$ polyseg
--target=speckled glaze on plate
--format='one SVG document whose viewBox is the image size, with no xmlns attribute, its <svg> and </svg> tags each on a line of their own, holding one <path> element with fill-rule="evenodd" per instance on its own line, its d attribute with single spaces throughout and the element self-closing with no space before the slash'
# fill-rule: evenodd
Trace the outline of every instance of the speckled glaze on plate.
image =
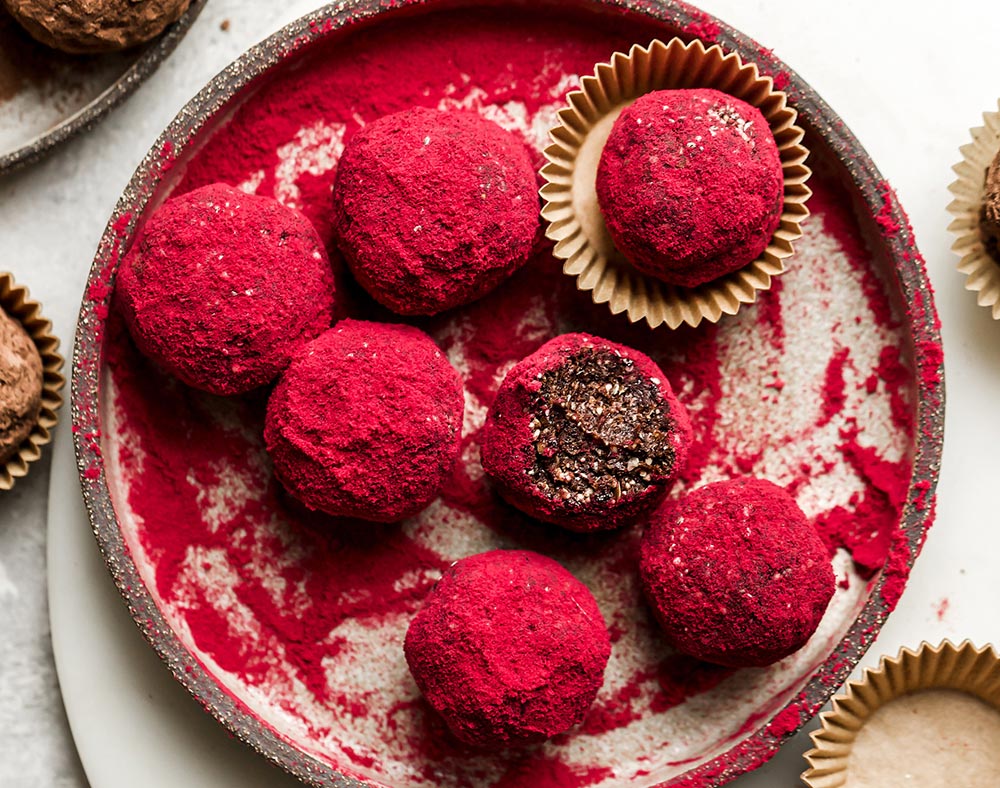
<svg viewBox="0 0 1000 788">
<path fill-rule="evenodd" d="M 742 724 L 706 734 L 710 739 L 670 762 L 621 764 L 621 776 L 604 772 L 589 784 L 605 786 L 716 786 L 764 762 L 839 686 L 874 639 L 896 600 L 933 517 L 933 494 L 940 462 L 944 399 L 938 328 L 928 281 L 902 209 L 863 149 L 824 102 L 802 81 L 756 43 L 687 5 L 671 2 L 573 2 L 558 7 L 573 6 L 582 15 L 612 11 L 618 19 L 633 20 L 645 36 L 650 25 L 688 38 L 701 36 L 735 52 L 780 79 L 791 96 L 817 157 L 816 169 L 841 181 L 873 249 L 870 264 L 884 275 L 881 286 L 898 313 L 889 341 L 911 360 L 913 430 L 904 437 L 887 427 L 876 448 L 892 449 L 912 463 L 912 475 L 899 503 L 899 522 L 884 571 L 860 584 L 840 560 L 837 571 L 851 580 L 821 638 L 790 667 L 745 677 L 739 687 L 709 698 L 713 704 L 700 710 L 706 717 L 733 698 L 743 705 Z M 388 767 L 406 767 L 405 761 L 389 762 L 399 742 L 360 741 L 368 767 L 285 728 L 280 714 L 218 670 L 192 643 L 174 609 L 164 603 L 136 537 L 136 518 L 130 513 L 129 478 L 121 473 L 121 439 L 129 436 L 115 420 L 116 392 L 106 362 L 106 323 L 116 265 L 142 219 L 184 177 L 184 166 L 222 125 L 242 99 L 262 84 L 256 78 L 273 73 L 327 48 L 335 52 L 344 32 L 362 24 L 371 36 L 382 21 L 410 15 L 415 26 L 429 9 L 454 8 L 454 2 L 359 3 L 327 6 L 293 24 L 255 48 L 215 78 L 178 116 L 146 157 L 117 206 L 99 248 L 80 315 L 73 369 L 73 422 L 81 482 L 94 530 L 112 575 L 138 626 L 175 676 L 205 708 L 241 740 L 300 779 L 316 786 L 427 785 L 426 779 L 386 777 Z M 836 291 L 846 280 L 811 279 L 808 265 L 786 275 L 786 287 L 807 294 L 822 287 L 834 288 L 827 303 L 788 298 L 798 322 L 788 326 L 789 340 L 807 355 L 787 369 L 790 390 L 798 367 L 813 365 L 812 347 L 835 328 L 823 323 L 842 301 L 863 301 L 861 292 Z M 802 258 L 841 275 L 837 245 L 816 224 L 803 242 Z M 623 749 L 600 750 L 601 738 L 580 736 L 552 747 L 580 747 L 589 763 L 607 763 Z M 483 766 L 492 776 L 474 783 L 485 786 L 530 784 L 505 774 L 497 780 L 493 763 Z M 731 333 L 755 326 L 750 310 L 719 327 Z M 886 420 L 889 404 L 881 398 L 876 409 L 857 412 L 869 421 Z M 345 721 L 341 738 L 355 729 L 360 738 L 371 720 Z M 768 695 L 745 715 L 748 687 Z M 661 756 L 662 742 L 649 740 L 644 762 Z M 822 384 L 825 356 L 805 382 Z M 362 671 L 347 678 L 347 691 L 365 684 Z M 463 784 L 451 773 L 443 773 L 437 785 Z M 579 771 L 567 770 L 572 785 L 582 785 Z M 868 328 L 857 313 L 861 337 Z M 382 688 L 390 697 L 398 689 L 393 685 Z M 528 16 L 527 6 L 518 5 L 520 15 Z"/>
<path fill-rule="evenodd" d="M 171 53 L 196 20 L 207 0 L 193 0 L 186 13 L 159 36 L 148 43 L 123 52 L 91 56 L 74 56 L 51 50 L 50 70 L 41 77 L 13 72 L 2 76 L 28 85 L 11 85 L 13 95 L 0 95 L 0 175 L 37 160 L 59 144 L 90 128 L 137 89 Z M 19 47 L 31 47 L 41 58 L 49 50 L 31 40 L 4 11 L 0 8 L 0 48 L 14 45 L 16 36 Z M 18 67 L 0 60 L 0 69 Z"/>
</svg>

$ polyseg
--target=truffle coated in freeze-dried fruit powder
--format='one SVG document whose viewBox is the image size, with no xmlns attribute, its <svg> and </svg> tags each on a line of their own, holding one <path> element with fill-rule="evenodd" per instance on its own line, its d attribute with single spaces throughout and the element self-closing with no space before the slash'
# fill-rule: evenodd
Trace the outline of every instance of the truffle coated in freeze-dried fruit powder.
<svg viewBox="0 0 1000 788">
<path fill-rule="evenodd" d="M 487 749 L 535 743 L 565 732 L 582 721 L 602 684 L 604 671 L 611 652 L 610 637 L 600 610 L 588 588 L 553 559 L 524 550 L 496 550 L 461 559 L 448 568 L 410 624 L 405 639 L 405 657 L 418 687 L 458 740 L 470 746 Z"/>
<path fill-rule="evenodd" d="M 560 335 L 517 364 L 506 376 L 487 415 L 482 445 L 482 465 L 506 500 L 533 517 L 579 531 L 606 530 L 626 525 L 658 504 L 684 462 L 691 439 L 691 427 L 684 407 L 677 401 L 663 371 L 643 353 L 584 333 Z"/>
<path fill-rule="evenodd" d="M 758 109 L 734 97 L 713 89 L 660 90 L 644 95 L 623 111 L 615 122 L 599 161 L 596 184 L 598 200 L 605 223 L 617 249 L 639 271 L 673 285 L 694 287 L 740 269 L 762 255 L 779 225 L 783 204 L 784 179 L 779 150 L 764 116 Z"/>
<path fill-rule="evenodd" d="M 463 418 L 464 400 L 462 379 L 430 338 L 415 327 L 345 319 L 310 343 L 286 371 L 272 393 L 267 406 L 264 438 L 276 475 L 288 492 L 310 509 L 332 515 L 392 523 L 418 513 L 438 495 L 456 460 Z"/>
<path fill-rule="evenodd" d="M 210 184 L 166 201 L 148 220 L 120 266 L 115 294 L 133 338 L 141 351 L 187 385 L 218 395 L 241 394 L 272 382 L 307 342 L 331 325 L 335 302 L 333 271 L 320 238 L 306 216 L 272 199 L 251 195 L 222 183 Z"/>
<path fill-rule="evenodd" d="M 333 194 L 333 214 L 338 245 L 358 282 L 379 302 L 401 315 L 432 315 L 482 297 L 529 260 L 540 225 L 537 177 L 531 155 L 522 139 L 475 112 L 411 108 L 371 122 L 349 139 L 338 165 Z"/>
<path fill-rule="evenodd" d="M 640 555 L 640 571 L 643 588 L 668 641 L 678 650 L 702 660 L 732 667 L 766 666 L 802 648 L 816 629 L 835 590 L 835 579 L 826 546 L 791 496 L 777 485 L 762 479 L 741 478 L 708 484 L 658 510 L 642 539 Z"/>
</svg>

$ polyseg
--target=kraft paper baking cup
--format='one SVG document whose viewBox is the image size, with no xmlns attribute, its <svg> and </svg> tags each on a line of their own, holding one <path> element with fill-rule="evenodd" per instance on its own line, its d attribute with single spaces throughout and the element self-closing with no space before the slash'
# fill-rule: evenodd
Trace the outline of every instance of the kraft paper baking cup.
<svg viewBox="0 0 1000 788">
<path fill-rule="evenodd" d="M 1000 710 L 1000 660 L 992 646 L 977 648 L 967 640 L 957 646 L 946 640 L 936 647 L 925 642 L 915 651 L 903 648 L 895 658 L 883 657 L 877 669 L 866 669 L 862 680 L 849 682 L 844 693 L 834 698 L 832 710 L 820 714 L 821 729 L 811 734 L 814 748 L 804 755 L 810 767 L 802 775 L 803 782 L 811 788 L 849 788 L 849 766 L 851 754 L 859 733 L 877 711 L 891 701 L 926 690 L 953 690 L 964 693 Z M 911 764 L 895 763 L 895 769 L 913 768 Z M 885 753 L 886 760 L 892 756 Z"/>
<path fill-rule="evenodd" d="M 957 269 L 966 276 L 965 288 L 977 293 L 977 303 L 990 309 L 995 320 L 1000 320 L 1000 263 L 994 260 L 985 249 L 979 231 L 980 210 L 984 193 L 986 170 L 1000 150 L 1000 112 L 984 112 L 984 126 L 971 129 L 972 142 L 961 147 L 962 161 L 952 168 L 959 178 L 948 187 L 954 197 L 947 209 L 954 217 L 948 229 L 957 237 L 951 248 L 961 257 Z"/>
<path fill-rule="evenodd" d="M 65 382 L 61 372 L 63 360 L 57 351 L 60 342 L 51 333 L 51 323 L 42 317 L 40 305 L 30 299 L 29 291 L 15 283 L 10 273 L 0 272 L 0 305 L 7 314 L 22 325 L 35 344 L 41 357 L 43 372 L 43 388 L 39 418 L 32 431 L 22 443 L 18 451 L 0 467 L 0 490 L 10 490 L 17 479 L 27 475 L 30 464 L 42 457 L 42 447 L 51 442 L 51 431 L 57 422 L 57 412 L 62 402 L 61 390 Z"/>
<path fill-rule="evenodd" d="M 723 314 L 735 314 L 743 303 L 753 303 L 758 291 L 770 288 L 771 278 L 784 272 L 786 261 L 793 253 L 793 242 L 802 235 L 800 223 L 809 214 L 805 204 L 811 192 L 805 184 L 811 173 L 805 162 L 808 152 L 801 142 L 805 132 L 795 124 L 797 112 L 788 105 L 785 93 L 774 90 L 771 78 L 760 74 L 755 64 L 745 64 L 736 53 L 727 54 L 717 45 L 707 48 L 699 41 L 686 44 L 676 37 L 667 44 L 656 39 L 647 47 L 633 46 L 628 54 L 615 53 L 609 62 L 597 65 L 594 75 L 581 78 L 581 90 L 568 94 L 568 106 L 559 112 L 560 123 L 549 132 L 553 142 L 544 152 L 548 162 L 540 172 L 546 182 L 541 191 L 547 237 L 555 242 L 554 255 L 564 261 L 563 272 L 576 277 L 579 290 L 590 291 L 595 303 L 607 303 L 614 314 L 624 312 L 633 323 L 644 319 L 652 328 L 665 324 L 671 328 L 718 321 Z M 596 172 L 603 146 L 619 113 L 642 95 L 657 89 L 716 88 L 758 108 L 767 120 L 779 148 L 784 175 L 784 207 L 779 227 L 762 256 L 738 271 L 695 288 L 674 287 L 636 271 L 615 249 L 600 213 L 595 190 Z"/>
</svg>

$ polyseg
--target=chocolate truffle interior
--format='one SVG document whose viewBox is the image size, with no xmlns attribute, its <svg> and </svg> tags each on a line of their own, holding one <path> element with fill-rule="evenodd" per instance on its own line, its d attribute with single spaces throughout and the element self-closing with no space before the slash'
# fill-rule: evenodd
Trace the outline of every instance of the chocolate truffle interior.
<svg viewBox="0 0 1000 788">
<path fill-rule="evenodd" d="M 535 441 L 534 463 L 527 472 L 541 492 L 552 499 L 573 500 L 581 504 L 610 502 L 631 494 L 642 492 L 673 470 L 674 451 L 668 439 L 669 422 L 665 417 L 665 406 L 654 379 L 648 378 L 635 369 L 634 361 L 608 349 L 584 348 L 570 356 L 561 365 L 541 374 L 540 387 L 533 409 L 534 415 L 529 424 Z"/>
</svg>

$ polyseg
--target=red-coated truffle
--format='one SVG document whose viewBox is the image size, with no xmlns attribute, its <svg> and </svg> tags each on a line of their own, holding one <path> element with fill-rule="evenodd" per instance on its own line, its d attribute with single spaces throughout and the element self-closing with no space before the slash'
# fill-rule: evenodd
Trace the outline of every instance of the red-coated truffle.
<svg viewBox="0 0 1000 788">
<path fill-rule="evenodd" d="M 735 667 L 766 666 L 799 650 L 815 631 L 835 591 L 835 579 L 825 545 L 794 500 L 781 488 L 765 480 L 744 478 L 705 485 L 657 512 L 641 543 L 640 570 L 643 588 L 668 641 L 683 653 L 714 663 Z"/>
<path fill-rule="evenodd" d="M 609 636 L 602 614 L 588 588 L 554 560 L 530 551 L 498 550 L 464 558 L 447 569 L 408 628 L 404 651 L 412 675 L 428 702 L 442 717 L 456 738 L 471 746 L 487 749 L 538 742 L 566 731 L 581 722 L 601 686 L 611 648 Z"/>
<path fill-rule="evenodd" d="M 580 332 L 556 337 L 513 367 L 504 380 L 487 415 L 481 446 L 482 465 L 504 498 L 530 516 L 577 531 L 605 530 L 624 526 L 656 507 L 685 462 L 691 438 L 691 426 L 685 409 L 677 400 L 664 373 L 648 356 L 630 348 Z"/>
<path fill-rule="evenodd" d="M 616 247 L 637 270 L 671 284 L 692 288 L 741 268 L 761 255 L 778 227 L 783 206 L 783 173 L 777 144 L 760 110 L 736 98 L 712 89 L 654 91 L 638 99 L 617 118 L 599 161 L 596 185 L 599 206 Z"/>
<path fill-rule="evenodd" d="M 410 326 L 350 320 L 343 320 L 307 345 L 281 378 L 268 401 L 264 437 L 278 479 L 291 494 L 310 509 L 333 515 L 382 522 L 394 522 L 418 513 L 437 496 L 451 472 L 458 452 L 464 411 L 463 381 L 429 336 Z"/>
<path fill-rule="evenodd" d="M 401 315 L 430 315 L 474 300 L 486 294 L 528 260 L 540 223 L 535 169 L 525 142 L 474 112 L 416 108 L 386 116 L 366 126 L 348 141 L 338 166 L 333 194 L 335 224 L 340 248 L 357 281 L 378 301 Z"/>
<path fill-rule="evenodd" d="M 329 327 L 334 313 L 334 276 L 324 248 L 314 228 L 302 214 L 268 198 L 253 196 L 221 183 L 205 186 L 165 202 L 147 221 L 139 239 L 126 256 L 117 275 L 117 299 L 134 340 L 141 351 L 188 385 L 219 395 L 239 394 L 269 383 L 277 377 L 303 345 Z"/>
</svg>

